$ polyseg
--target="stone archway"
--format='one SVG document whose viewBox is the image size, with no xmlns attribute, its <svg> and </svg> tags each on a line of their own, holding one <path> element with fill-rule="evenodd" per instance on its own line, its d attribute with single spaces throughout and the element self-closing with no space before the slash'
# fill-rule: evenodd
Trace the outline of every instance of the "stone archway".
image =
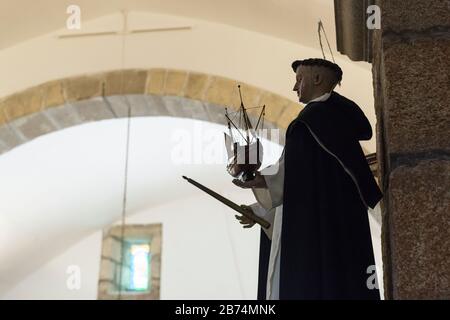
<svg viewBox="0 0 450 320">
<path fill-rule="evenodd" d="M 164 69 L 131 69 L 105 72 L 68 78 L 52 81 L 27 89 L 4 98 L 0 102 L 0 154 L 37 137 L 51 132 L 87 122 L 123 117 L 127 116 L 127 103 L 131 106 L 131 116 L 164 116 L 183 117 L 225 124 L 224 108 L 238 109 L 239 105 L 239 95 L 237 89 L 237 81 L 223 77 L 187 71 Z M 247 107 L 266 105 L 266 127 L 285 130 L 290 122 L 300 111 L 300 105 L 279 95 L 241 82 L 244 102 Z M 250 116 L 256 116 L 257 110 L 249 110 Z M 279 136 L 284 138 L 284 133 Z"/>
</svg>

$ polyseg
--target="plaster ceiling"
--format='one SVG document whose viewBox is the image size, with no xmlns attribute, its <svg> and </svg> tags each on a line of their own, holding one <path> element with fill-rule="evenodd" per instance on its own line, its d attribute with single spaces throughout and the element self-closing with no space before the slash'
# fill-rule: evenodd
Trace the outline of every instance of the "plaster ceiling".
<svg viewBox="0 0 450 320">
<path fill-rule="evenodd" d="M 307 46 L 317 48 L 317 21 L 322 19 L 332 46 L 335 47 L 334 18 L 334 11 L 333 0 L 229 0 L 225 1 L 219 0 L 99 0 L 79 0 L 75 3 L 81 8 L 81 21 L 87 21 L 123 10 L 159 13 L 175 15 L 221 23 L 265 34 Z M 72 0 L 42 0 L 38 1 L 20 0 L 1 0 L 0 5 L 0 49 L 6 48 L 27 40 L 65 27 L 68 16 L 66 12 L 68 6 L 74 4 Z"/>
</svg>

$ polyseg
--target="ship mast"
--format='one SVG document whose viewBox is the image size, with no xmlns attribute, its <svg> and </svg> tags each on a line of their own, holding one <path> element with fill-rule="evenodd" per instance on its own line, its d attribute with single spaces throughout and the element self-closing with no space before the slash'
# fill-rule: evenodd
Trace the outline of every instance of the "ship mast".
<svg viewBox="0 0 450 320">
<path fill-rule="evenodd" d="M 257 137 L 256 131 L 260 126 L 264 128 L 265 106 L 263 106 L 256 125 L 255 129 L 254 129 L 247 112 L 247 110 L 244 105 L 242 96 L 241 87 L 242 86 L 238 85 L 240 100 L 239 115 L 238 117 L 239 121 L 236 125 L 231 118 L 227 108 L 225 108 L 225 116 L 227 120 L 227 124 L 229 132 L 229 134 L 234 142 L 234 138 L 233 131 L 231 127 L 232 126 L 236 129 L 239 134 L 248 146 L 252 143 L 254 137 Z M 245 137 L 242 131 L 241 133 L 241 128 L 245 130 Z M 250 140 L 250 132 L 252 135 L 252 140 Z M 243 123 L 241 126 L 241 121 Z"/>
<path fill-rule="evenodd" d="M 234 142 L 234 138 L 231 127 L 231 119 L 229 117 L 227 108 L 225 108 L 225 116 L 227 119 L 227 123 L 230 137 Z"/>
<path fill-rule="evenodd" d="M 243 102 L 241 91 L 240 87 L 242 86 L 238 85 L 239 92 L 241 105 L 240 106 L 240 110 L 241 108 L 244 123 L 246 132 L 246 139 L 247 145 L 250 144 L 249 129 L 251 128 L 251 124 L 249 119 L 245 108 Z"/>
</svg>

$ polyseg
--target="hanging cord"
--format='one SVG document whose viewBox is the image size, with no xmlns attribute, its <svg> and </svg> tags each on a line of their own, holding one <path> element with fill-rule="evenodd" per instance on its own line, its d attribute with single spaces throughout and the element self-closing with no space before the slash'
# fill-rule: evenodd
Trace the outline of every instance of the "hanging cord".
<svg viewBox="0 0 450 320">
<path fill-rule="evenodd" d="M 127 120 L 126 143 L 125 161 L 124 176 L 123 199 L 122 203 L 121 226 L 121 255 L 120 262 L 119 285 L 119 289 L 118 300 L 121 300 L 122 296 L 122 279 L 124 260 L 125 238 L 124 240 L 125 232 L 126 218 L 127 198 L 128 176 L 129 149 L 130 136 L 131 118 L 131 107 L 127 98 L 124 96 L 127 107 Z M 124 86 L 124 78 L 125 56 L 125 40 L 127 24 L 127 14 L 124 10 L 124 31 L 122 35 L 122 41 L 121 64 L 122 69 L 121 76 L 121 88 L 122 94 L 124 94 L 123 90 Z"/>
<path fill-rule="evenodd" d="M 126 222 L 126 217 L 127 197 L 128 175 L 128 170 L 129 150 L 130 130 L 131 118 L 130 114 L 131 108 L 127 103 L 128 112 L 127 119 L 127 132 L 126 147 L 126 151 L 124 179 L 123 200 L 122 204 L 121 235 L 121 258 L 120 263 L 119 286 L 119 292 L 118 299 L 121 300 L 122 286 L 122 279 L 124 260 L 124 249 L 125 243 L 124 234 Z"/>
<path fill-rule="evenodd" d="M 230 244 L 234 267 L 237 275 L 239 286 L 240 291 L 243 299 L 245 298 L 245 292 L 242 278 L 239 266 L 239 261 L 236 250 L 236 246 L 234 244 L 231 232 L 229 223 L 229 219 L 227 217 L 228 213 L 226 216 L 224 213 L 223 217 L 225 218 L 225 223 L 228 239 Z"/>
<path fill-rule="evenodd" d="M 321 34 L 321 30 L 322 30 L 325 36 L 326 41 L 333 61 L 335 64 L 335 60 L 329 43 L 323 24 L 321 20 L 319 20 L 318 25 L 318 31 L 319 41 L 323 57 L 326 60 L 322 43 Z"/>
</svg>

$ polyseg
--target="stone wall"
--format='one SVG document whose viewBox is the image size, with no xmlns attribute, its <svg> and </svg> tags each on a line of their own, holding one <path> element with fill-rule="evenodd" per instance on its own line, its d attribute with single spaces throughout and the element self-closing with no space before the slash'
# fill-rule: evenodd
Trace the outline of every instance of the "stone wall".
<svg viewBox="0 0 450 320">
<path fill-rule="evenodd" d="M 377 152 L 380 165 L 379 176 L 385 195 L 382 205 L 383 229 L 382 235 L 385 288 L 385 294 L 387 299 L 450 299 L 450 98 L 449 60 L 450 52 L 450 2 L 445 0 L 424 1 L 420 0 L 379 0 L 375 3 L 381 7 L 381 30 L 376 30 L 373 35 L 373 73 L 377 122 Z"/>
<path fill-rule="evenodd" d="M 0 154 L 41 135 L 64 128 L 87 122 L 127 116 L 127 104 L 131 109 L 131 116 L 165 116 L 182 117 L 226 124 L 224 107 L 228 107 L 234 112 L 240 105 L 237 81 L 223 77 L 179 70 L 161 69 L 151 69 L 147 70 L 133 69 L 78 76 L 49 82 L 0 99 Z M 301 105 L 274 93 L 241 82 L 244 104 L 248 108 L 266 105 L 265 129 L 281 129 L 280 137 L 284 140 L 284 131 L 301 109 Z M 256 119 L 261 109 L 249 109 L 250 118 Z"/>
<path fill-rule="evenodd" d="M 117 225 L 105 230 L 103 236 L 98 289 L 98 300 L 113 300 L 117 299 L 126 300 L 160 300 L 161 265 L 162 243 L 162 224 L 150 224 L 148 225 L 125 225 L 122 230 L 122 225 Z M 150 245 L 151 260 L 150 265 L 151 275 L 149 289 L 148 291 L 140 292 L 132 292 L 122 291 L 119 295 L 119 287 L 126 282 L 124 278 L 126 269 L 132 268 L 127 264 L 122 251 L 126 247 L 122 245 L 122 238 L 124 242 L 136 240 L 144 241 Z"/>
</svg>

